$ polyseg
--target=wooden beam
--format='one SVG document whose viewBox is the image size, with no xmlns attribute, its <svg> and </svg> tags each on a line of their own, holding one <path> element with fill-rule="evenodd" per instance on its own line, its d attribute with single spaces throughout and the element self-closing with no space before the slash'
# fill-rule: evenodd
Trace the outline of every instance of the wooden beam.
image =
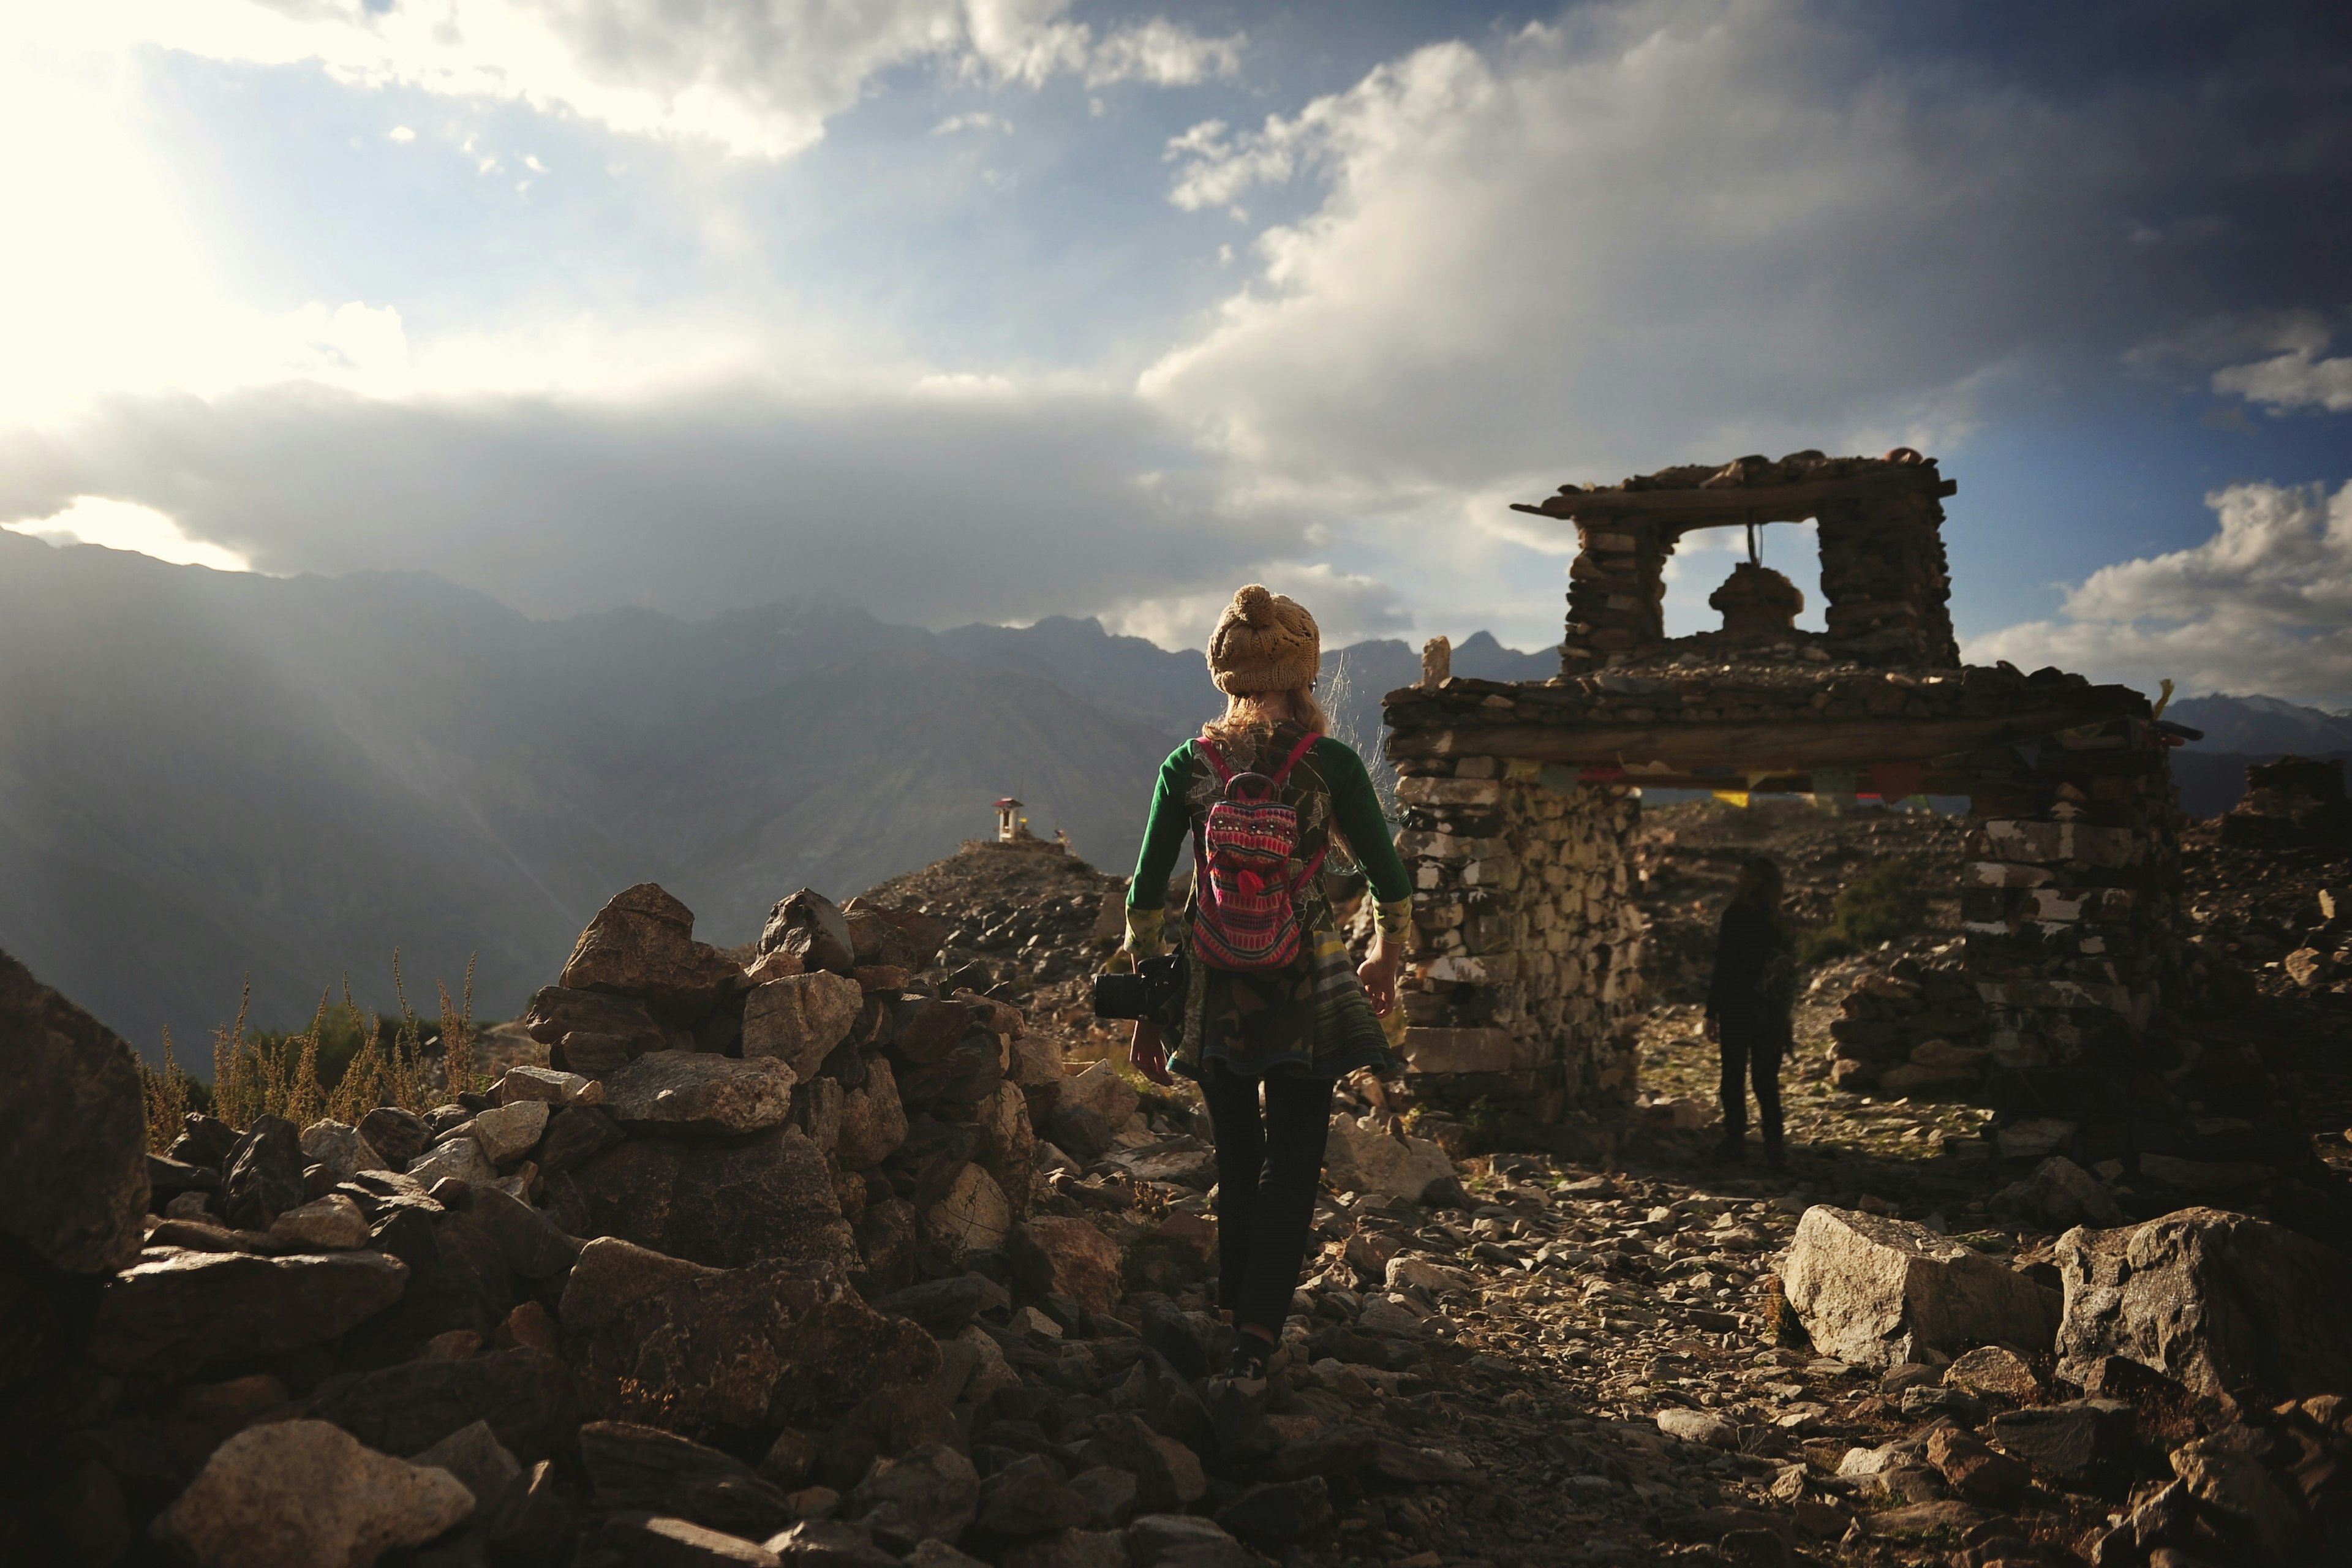
<svg viewBox="0 0 2352 1568">
<path fill-rule="evenodd" d="M 1790 773 L 1935 759 L 1983 747 L 2018 742 L 2121 713 L 2110 703 L 2101 707 L 2054 706 L 2000 717 L 1922 720 L 1890 718 L 1845 720 L 1800 719 L 1770 721 L 1549 725 L 1513 723 L 1419 727 L 1391 732 L 1386 753 L 1393 760 L 1490 755 L 1602 767 L 1659 762 L 1680 767 L 1732 765 L 1747 771 Z"/>
</svg>

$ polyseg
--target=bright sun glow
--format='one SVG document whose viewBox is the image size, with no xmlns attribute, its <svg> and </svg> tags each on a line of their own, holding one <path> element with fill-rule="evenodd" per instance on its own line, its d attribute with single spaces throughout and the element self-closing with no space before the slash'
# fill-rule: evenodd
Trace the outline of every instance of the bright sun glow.
<svg viewBox="0 0 2352 1568">
<path fill-rule="evenodd" d="M 219 544 L 190 537 L 178 522 L 163 512 L 139 503 L 84 495 L 53 516 L 37 521 L 1 525 L 10 531 L 29 535 L 55 544 L 86 543 L 141 553 L 169 563 L 201 566 L 221 571 L 249 572 L 252 566 L 246 557 Z"/>
</svg>

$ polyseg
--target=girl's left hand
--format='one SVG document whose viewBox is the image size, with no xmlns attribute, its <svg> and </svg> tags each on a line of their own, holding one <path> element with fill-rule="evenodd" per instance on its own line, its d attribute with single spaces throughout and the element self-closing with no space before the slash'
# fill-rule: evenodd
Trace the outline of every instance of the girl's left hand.
<svg viewBox="0 0 2352 1568">
<path fill-rule="evenodd" d="M 1357 972 L 1376 1016 L 1386 1017 L 1392 1010 L 1396 1001 L 1396 984 L 1401 956 L 1396 948 L 1386 941 L 1378 941 Z"/>
</svg>

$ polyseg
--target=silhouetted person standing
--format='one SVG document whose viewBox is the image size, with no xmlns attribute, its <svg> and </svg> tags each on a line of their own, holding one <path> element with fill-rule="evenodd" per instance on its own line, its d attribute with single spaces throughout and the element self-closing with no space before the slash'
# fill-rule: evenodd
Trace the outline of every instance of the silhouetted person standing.
<svg viewBox="0 0 2352 1568">
<path fill-rule="evenodd" d="M 1723 1156 L 1736 1162 L 1745 1158 L 1747 1081 L 1752 1077 L 1768 1163 L 1775 1170 L 1784 1167 L 1782 1111 L 1779 1082 L 1780 1063 L 1792 1048 L 1791 1010 L 1795 989 L 1794 944 L 1781 910 L 1782 876 L 1775 861 L 1760 855 L 1744 863 L 1732 899 L 1723 914 L 1706 1005 L 1706 1036 L 1718 1046 L 1721 1068 L 1720 1090 L 1724 1124 Z"/>
</svg>

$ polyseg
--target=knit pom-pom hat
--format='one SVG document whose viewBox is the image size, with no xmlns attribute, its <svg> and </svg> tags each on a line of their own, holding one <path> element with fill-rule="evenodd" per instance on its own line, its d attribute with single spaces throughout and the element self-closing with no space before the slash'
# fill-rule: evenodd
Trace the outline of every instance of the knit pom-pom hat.
<svg viewBox="0 0 2352 1568">
<path fill-rule="evenodd" d="M 1296 690 L 1311 687 L 1319 670 L 1319 630 L 1311 614 L 1294 601 L 1255 583 L 1240 589 L 1221 616 L 1209 643 L 1207 659 L 1216 688 L 1229 695 Z"/>
</svg>

